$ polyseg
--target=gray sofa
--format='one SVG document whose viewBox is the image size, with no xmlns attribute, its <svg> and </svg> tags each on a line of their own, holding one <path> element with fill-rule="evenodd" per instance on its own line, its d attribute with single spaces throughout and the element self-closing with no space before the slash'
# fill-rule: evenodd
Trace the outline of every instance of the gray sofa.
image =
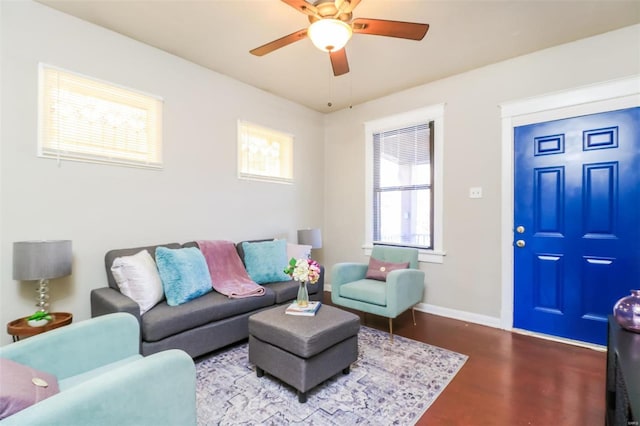
<svg viewBox="0 0 640 426">
<path fill-rule="evenodd" d="M 289 303 L 296 298 L 299 284 L 293 280 L 264 284 L 265 294 L 259 297 L 237 298 L 232 299 L 213 290 L 202 296 L 178 306 L 169 306 L 165 299 L 141 316 L 138 304 L 134 301 L 121 293 L 111 272 L 112 263 L 117 257 L 134 255 L 145 248 L 155 258 L 155 249 L 161 246 L 173 249 L 198 246 L 194 241 L 184 244 L 174 243 L 143 247 L 112 250 L 105 254 L 105 265 L 108 286 L 91 290 L 91 316 L 95 317 L 116 312 L 127 312 L 135 316 L 140 324 L 141 338 L 140 353 L 145 356 L 168 349 L 182 349 L 194 358 L 228 345 L 248 338 L 248 318 L 252 314 L 277 305 Z M 307 286 L 311 300 L 322 300 L 324 288 L 324 268 L 321 267 L 321 274 L 318 282 Z M 239 256 L 245 262 L 241 241 L 236 246 Z"/>
</svg>

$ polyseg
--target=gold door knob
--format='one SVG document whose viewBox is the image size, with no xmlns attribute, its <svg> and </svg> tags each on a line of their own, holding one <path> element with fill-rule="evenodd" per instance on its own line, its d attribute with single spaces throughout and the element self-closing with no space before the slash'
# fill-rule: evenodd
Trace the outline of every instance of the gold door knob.
<svg viewBox="0 0 640 426">
<path fill-rule="evenodd" d="M 525 246 L 526 244 L 524 240 L 517 240 L 516 242 L 516 246 L 520 248 L 526 247 Z"/>
<path fill-rule="evenodd" d="M 516 232 L 520 234 L 524 233 L 525 231 L 525 227 L 523 226 L 519 226 L 516 228 Z"/>
</svg>

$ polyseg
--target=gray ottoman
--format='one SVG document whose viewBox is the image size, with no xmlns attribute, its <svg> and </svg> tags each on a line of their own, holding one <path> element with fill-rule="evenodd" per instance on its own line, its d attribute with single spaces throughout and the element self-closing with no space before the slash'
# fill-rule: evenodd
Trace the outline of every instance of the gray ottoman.
<svg viewBox="0 0 640 426">
<path fill-rule="evenodd" d="M 357 359 L 358 351 L 357 336 L 360 325 L 357 315 L 324 304 L 313 317 L 285 315 L 287 304 L 257 313 L 249 317 L 249 361 L 255 365 L 258 377 L 262 376 L 265 371 L 271 375 L 294 387 L 298 392 L 298 401 L 304 403 L 307 399 L 307 391 L 341 371 L 345 374 L 349 373 L 351 363 Z"/>
</svg>

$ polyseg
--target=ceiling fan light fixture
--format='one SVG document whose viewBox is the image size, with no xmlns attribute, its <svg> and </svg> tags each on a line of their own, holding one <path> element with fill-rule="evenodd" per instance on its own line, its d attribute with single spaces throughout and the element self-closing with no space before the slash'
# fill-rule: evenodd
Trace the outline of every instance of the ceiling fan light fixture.
<svg viewBox="0 0 640 426">
<path fill-rule="evenodd" d="M 343 48 L 352 36 L 352 29 L 350 25 L 340 20 L 336 19 L 325 18 L 316 21 L 311 24 L 308 29 L 308 36 L 316 47 L 321 50 L 327 52 L 337 51 Z"/>
</svg>

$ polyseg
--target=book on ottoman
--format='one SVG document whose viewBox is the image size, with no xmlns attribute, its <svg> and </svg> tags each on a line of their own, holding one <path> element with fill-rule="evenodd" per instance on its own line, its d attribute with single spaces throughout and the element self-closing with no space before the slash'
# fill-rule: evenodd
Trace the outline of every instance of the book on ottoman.
<svg viewBox="0 0 640 426">
<path fill-rule="evenodd" d="M 310 301 L 307 307 L 302 307 L 298 306 L 297 302 L 294 302 L 289 305 L 285 311 L 285 313 L 289 315 L 304 316 L 314 316 L 320 307 L 322 302 L 316 301 Z"/>
</svg>

